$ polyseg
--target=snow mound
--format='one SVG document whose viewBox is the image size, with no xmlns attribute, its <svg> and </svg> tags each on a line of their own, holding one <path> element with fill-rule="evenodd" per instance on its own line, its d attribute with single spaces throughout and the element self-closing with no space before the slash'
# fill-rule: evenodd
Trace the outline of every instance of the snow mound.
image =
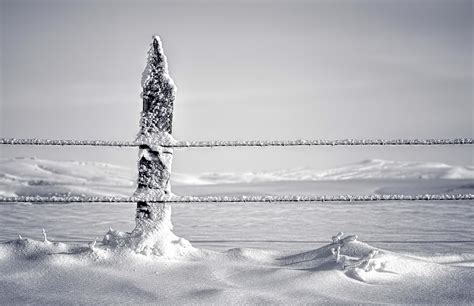
<svg viewBox="0 0 474 306">
<path fill-rule="evenodd" d="M 402 162 L 398 161 L 389 161 L 377 159 L 373 159 L 333 169 L 322 171 L 318 171 L 311 169 L 293 169 L 281 170 L 270 172 L 225 173 L 206 173 L 199 176 L 198 180 L 206 182 L 209 184 L 237 183 L 246 183 L 272 181 L 297 181 L 342 180 L 371 179 L 474 179 L 474 166 L 463 167 L 459 166 L 453 166 L 441 163 Z"/>
<path fill-rule="evenodd" d="M 182 304 L 209 303 L 218 304 L 231 302 L 236 304 L 315 303 L 443 303 L 457 304 L 472 302 L 474 295 L 470 287 L 474 279 L 473 268 L 439 263 L 435 261 L 389 252 L 358 241 L 355 236 L 344 236 L 340 233 L 326 246 L 305 252 L 283 252 L 254 249 L 232 249 L 225 252 L 217 252 L 195 249 L 183 256 L 172 258 L 140 253 L 128 248 L 92 242 L 88 245 L 74 245 L 20 238 L 0 245 L 0 303 L 17 304 L 78 304 L 149 303 Z M 112 230 L 105 235 L 118 236 Z"/>
<path fill-rule="evenodd" d="M 122 232 L 110 229 L 104 237 L 102 243 L 107 246 L 115 248 L 128 249 L 140 254 L 162 256 L 168 258 L 174 258 L 183 256 L 195 251 L 190 242 L 185 239 L 178 237 L 172 232 L 173 226 L 171 220 L 171 207 L 167 205 L 148 203 L 156 211 L 156 215 L 153 220 L 145 218 L 141 219 L 137 219 L 137 223 L 135 229 L 131 232 Z"/>
</svg>

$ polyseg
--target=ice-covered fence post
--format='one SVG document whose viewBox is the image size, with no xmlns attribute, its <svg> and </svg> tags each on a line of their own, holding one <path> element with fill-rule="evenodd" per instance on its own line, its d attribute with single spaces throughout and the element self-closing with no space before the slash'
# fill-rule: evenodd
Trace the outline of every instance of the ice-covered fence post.
<svg viewBox="0 0 474 306">
<path fill-rule="evenodd" d="M 168 72 L 168 67 L 166 57 L 163 51 L 161 41 L 158 36 L 154 36 L 148 55 L 147 65 L 142 76 L 142 89 L 143 107 L 140 124 L 140 130 L 138 135 L 138 139 L 147 143 L 160 143 L 169 142 L 171 138 L 172 128 L 173 104 L 175 97 L 176 87 Z M 170 194 L 170 178 L 173 149 L 155 145 L 146 145 L 140 145 L 140 152 L 138 164 L 138 188 L 137 192 L 143 191 L 154 196 L 166 196 Z M 157 221 L 169 218 L 170 208 L 166 207 L 164 203 L 150 203 L 142 201 L 137 203 L 137 219 Z"/>
<path fill-rule="evenodd" d="M 152 254 L 161 256 L 172 257 L 185 255 L 194 249 L 188 240 L 176 236 L 172 231 L 171 212 L 171 207 L 164 202 L 171 194 L 170 185 L 171 166 L 173 149 L 163 146 L 175 142 L 171 136 L 173 104 L 175 98 L 176 88 L 168 73 L 167 62 L 158 36 L 154 36 L 148 55 L 147 65 L 142 76 L 142 87 L 143 109 L 140 122 L 140 129 L 136 140 L 141 143 L 138 164 L 138 186 L 135 195 L 139 200 L 137 203 L 136 226 L 130 233 L 122 233 L 111 229 L 105 236 L 103 240 L 104 245 L 124 247 L 130 248 L 138 253 L 148 255 Z M 149 197 L 163 202 L 150 201 Z"/>
</svg>

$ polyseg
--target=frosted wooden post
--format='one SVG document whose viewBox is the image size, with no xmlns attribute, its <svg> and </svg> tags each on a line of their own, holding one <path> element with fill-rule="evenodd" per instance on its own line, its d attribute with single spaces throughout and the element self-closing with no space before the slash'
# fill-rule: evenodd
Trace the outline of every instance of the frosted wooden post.
<svg viewBox="0 0 474 306">
<path fill-rule="evenodd" d="M 172 126 L 173 104 L 175 98 L 176 88 L 173 81 L 168 74 L 168 69 L 166 57 L 163 51 L 161 41 L 158 36 L 154 36 L 148 55 L 147 65 L 142 76 L 142 87 L 143 109 L 140 124 L 140 128 L 138 139 L 147 142 L 163 142 L 171 138 Z M 170 182 L 171 166 L 173 150 L 170 148 L 164 148 L 159 146 L 147 145 L 140 145 L 140 155 L 138 163 L 138 191 L 145 191 L 156 196 L 165 196 L 170 194 Z M 169 211 L 163 203 L 159 203 L 137 202 L 137 219 L 146 220 L 146 219 L 155 221 L 163 217 L 162 215 Z"/>
<path fill-rule="evenodd" d="M 138 186 L 134 196 L 141 200 L 137 203 L 136 226 L 129 234 L 111 230 L 104 236 L 103 244 L 115 247 L 127 247 L 138 253 L 148 255 L 152 254 L 169 258 L 185 255 L 194 249 L 188 240 L 176 236 L 172 231 L 173 226 L 171 220 L 171 207 L 164 202 L 171 195 L 170 184 L 171 165 L 173 150 L 162 146 L 174 142 L 171 136 L 173 104 L 175 98 L 176 88 L 168 73 L 168 68 L 159 37 L 154 36 L 148 55 L 147 65 L 142 76 L 142 87 L 143 109 L 140 122 L 140 129 L 136 140 L 141 143 L 138 164 Z M 149 197 L 163 202 L 147 202 Z"/>
</svg>

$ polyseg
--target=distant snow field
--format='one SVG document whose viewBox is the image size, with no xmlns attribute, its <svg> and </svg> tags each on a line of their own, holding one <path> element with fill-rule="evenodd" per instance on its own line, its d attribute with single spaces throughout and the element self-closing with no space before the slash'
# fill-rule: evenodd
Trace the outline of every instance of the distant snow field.
<svg viewBox="0 0 474 306">
<path fill-rule="evenodd" d="M 130 195 L 130 191 L 134 191 L 136 184 L 136 170 L 105 163 L 66 161 L 62 162 L 32 158 L 16 158 L 14 159 L 0 159 L 0 194 L 5 196 L 24 195 L 42 195 L 70 193 L 76 195 Z M 306 181 L 374 180 L 398 180 L 419 179 L 442 180 L 446 179 L 459 180 L 474 180 L 474 166 L 465 167 L 455 166 L 439 163 L 423 163 L 388 161 L 375 159 L 334 169 L 323 171 L 317 171 L 309 169 L 291 169 L 263 172 L 231 173 L 205 173 L 196 175 L 190 174 L 172 173 L 172 186 L 237 184 L 246 183 L 261 183 L 295 181 L 299 182 Z"/>
<path fill-rule="evenodd" d="M 149 256 L 138 254 L 123 246 L 110 244 L 103 237 L 119 231 L 131 231 L 134 227 L 134 206 L 129 204 L 0 205 L 0 212 L 0 304 L 25 304 L 168 303 L 176 304 L 211 303 L 417 303 L 472 303 L 474 277 L 473 226 L 474 212 L 472 201 L 428 202 L 407 202 L 340 204 L 307 203 L 303 204 L 173 204 L 174 233 L 192 242 L 180 256 Z M 442 164 L 371 160 L 326 171 L 300 169 L 258 173 L 201 174 L 197 175 L 173 174 L 173 192 L 180 195 L 271 195 L 294 194 L 315 195 L 384 193 L 474 193 L 474 167 L 458 167 Z M 0 195 L 131 195 L 135 189 L 136 170 L 102 163 L 62 162 L 30 158 L 0 159 Z M 360 236 L 355 240 L 345 235 L 334 236 L 339 230 Z"/>
</svg>

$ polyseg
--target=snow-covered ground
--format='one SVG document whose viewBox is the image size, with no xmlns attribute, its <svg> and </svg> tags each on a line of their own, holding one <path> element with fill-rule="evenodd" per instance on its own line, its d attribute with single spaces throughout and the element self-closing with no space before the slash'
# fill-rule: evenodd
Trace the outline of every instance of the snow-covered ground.
<svg viewBox="0 0 474 306">
<path fill-rule="evenodd" d="M 127 249 L 104 245 L 100 242 L 110 227 L 123 231 L 133 230 L 135 206 L 127 204 L 0 205 L 0 304 L 32 303 L 37 304 L 64 303 L 211 303 L 312 303 L 316 302 L 367 303 L 472 303 L 474 297 L 471 289 L 474 278 L 474 235 L 472 201 L 448 202 L 399 202 L 360 204 L 173 204 L 173 221 L 177 235 L 190 241 L 193 247 L 185 257 L 163 258 L 136 254 Z M 432 164 L 372 160 L 327 171 L 300 169 L 262 173 L 185 175 L 173 174 L 173 192 L 180 195 L 297 194 L 316 195 L 321 194 L 414 193 L 474 193 L 474 168 Z M 65 194 L 82 195 L 131 195 L 135 188 L 136 170 L 98 163 L 64 162 L 19 158 L 0 160 L 0 196 Z M 349 262 L 354 262 L 376 249 L 380 252 L 360 267 L 344 267 L 332 252 L 338 244 L 331 244 L 331 236 L 340 231 L 359 235 L 358 241 L 347 242 L 340 250 Z M 42 228 L 46 229 L 50 242 L 43 242 Z M 89 245 L 97 237 L 98 243 Z"/>
<path fill-rule="evenodd" d="M 473 267 L 459 267 L 456 263 L 474 260 L 472 256 L 452 256 L 444 259 L 448 264 L 381 250 L 369 262 L 357 267 L 349 266 L 375 249 L 371 246 L 357 241 L 346 243 L 340 251 L 346 259 L 337 262 L 332 250 L 338 244 L 332 244 L 305 252 L 285 252 L 238 248 L 222 252 L 216 252 L 195 249 L 185 257 L 172 259 L 144 256 L 125 250 L 95 246 L 75 246 L 68 244 L 44 242 L 22 239 L 0 245 L 0 296 L 2 304 L 83 304 L 87 305 L 125 303 L 185 304 L 206 303 L 220 304 L 333 303 L 428 303 L 456 304 L 472 302 Z"/>
</svg>

